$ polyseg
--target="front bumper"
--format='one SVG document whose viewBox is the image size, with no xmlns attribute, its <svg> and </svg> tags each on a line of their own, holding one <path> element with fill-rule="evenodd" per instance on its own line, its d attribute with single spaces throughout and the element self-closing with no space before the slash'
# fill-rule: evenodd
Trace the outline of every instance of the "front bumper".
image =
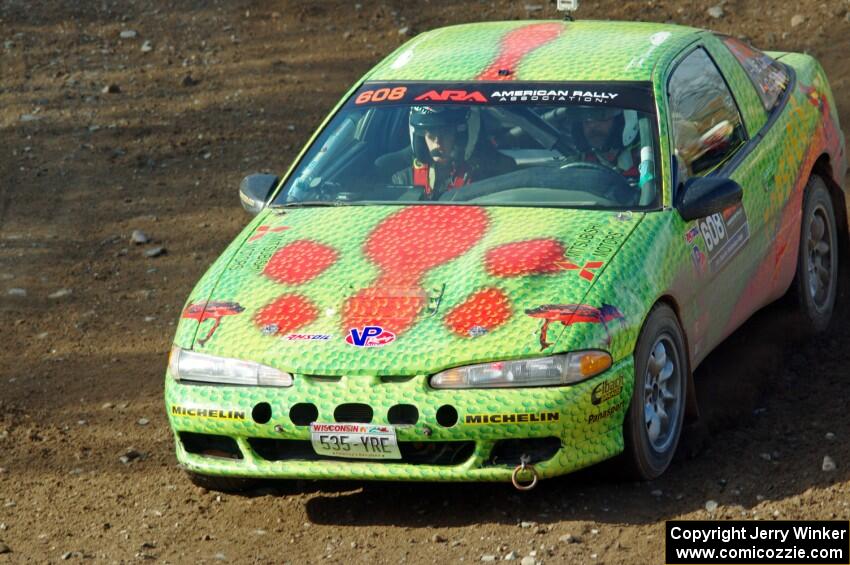
<svg viewBox="0 0 850 565">
<path fill-rule="evenodd" d="M 401 480 L 420 481 L 509 481 L 522 453 L 529 455 L 540 479 L 565 474 L 611 457 L 623 450 L 622 424 L 633 388 L 633 363 L 630 357 L 590 380 L 568 387 L 474 390 L 434 390 L 428 386 L 426 377 L 400 378 L 374 377 L 317 378 L 297 375 L 291 388 L 270 388 L 180 384 L 166 374 L 165 400 L 170 423 L 175 435 L 177 459 L 185 469 L 205 475 L 268 478 Z M 328 422 L 368 412 L 371 408 L 373 424 L 394 424 L 403 456 L 402 461 L 357 461 L 318 457 L 311 450 L 309 421 Z"/>
</svg>

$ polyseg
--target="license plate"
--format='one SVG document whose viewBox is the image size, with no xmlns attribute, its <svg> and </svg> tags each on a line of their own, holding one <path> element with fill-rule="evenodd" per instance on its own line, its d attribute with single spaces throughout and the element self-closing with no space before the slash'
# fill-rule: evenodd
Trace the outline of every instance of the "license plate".
<svg viewBox="0 0 850 565">
<path fill-rule="evenodd" d="M 348 458 L 367 459 L 402 459 L 397 442 L 395 428 L 389 425 L 380 425 L 353 423 L 315 423 L 311 424 L 311 441 L 314 451 L 320 455 Z"/>
</svg>

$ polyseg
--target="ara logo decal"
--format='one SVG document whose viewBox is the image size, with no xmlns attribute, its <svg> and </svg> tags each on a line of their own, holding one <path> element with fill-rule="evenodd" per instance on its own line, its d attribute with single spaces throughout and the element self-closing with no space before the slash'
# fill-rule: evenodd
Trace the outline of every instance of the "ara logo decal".
<svg viewBox="0 0 850 565">
<path fill-rule="evenodd" d="M 442 101 L 465 102 L 473 102 L 486 103 L 487 99 L 481 92 L 475 91 L 471 92 L 463 90 L 443 90 L 439 92 L 435 90 L 431 90 L 416 97 L 414 101 Z"/>
<path fill-rule="evenodd" d="M 396 339 L 395 333 L 385 330 L 379 326 L 366 326 L 362 328 L 351 328 L 348 335 L 345 339 L 346 343 L 358 347 L 373 347 L 382 346 L 392 342 Z"/>
</svg>

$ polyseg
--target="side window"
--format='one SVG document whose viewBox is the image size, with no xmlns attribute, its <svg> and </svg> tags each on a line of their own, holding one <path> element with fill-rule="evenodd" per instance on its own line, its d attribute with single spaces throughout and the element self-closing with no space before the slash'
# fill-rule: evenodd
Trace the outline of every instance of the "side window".
<svg viewBox="0 0 850 565">
<path fill-rule="evenodd" d="M 719 37 L 737 60 L 738 60 L 753 83 L 764 105 L 766 111 L 770 112 L 778 103 L 790 80 L 788 73 L 782 65 L 766 54 L 735 38 L 724 36 Z"/>
<path fill-rule="evenodd" d="M 679 166 L 679 181 L 684 181 L 689 177 L 704 174 L 730 157 L 746 140 L 745 128 L 734 99 L 721 74 L 711 59 L 702 48 L 698 48 L 681 61 L 673 73 L 668 85 L 668 92 L 675 151 Z"/>
</svg>

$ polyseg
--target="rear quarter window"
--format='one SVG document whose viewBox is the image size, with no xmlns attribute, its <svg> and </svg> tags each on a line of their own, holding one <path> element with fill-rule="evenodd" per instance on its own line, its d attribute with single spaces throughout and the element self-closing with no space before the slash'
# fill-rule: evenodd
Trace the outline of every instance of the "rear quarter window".
<svg viewBox="0 0 850 565">
<path fill-rule="evenodd" d="M 764 53 L 742 41 L 733 37 L 721 36 L 720 38 L 734 56 L 740 63 L 755 86 L 765 108 L 769 112 L 777 105 L 790 80 L 788 73 L 780 63 Z"/>
</svg>

